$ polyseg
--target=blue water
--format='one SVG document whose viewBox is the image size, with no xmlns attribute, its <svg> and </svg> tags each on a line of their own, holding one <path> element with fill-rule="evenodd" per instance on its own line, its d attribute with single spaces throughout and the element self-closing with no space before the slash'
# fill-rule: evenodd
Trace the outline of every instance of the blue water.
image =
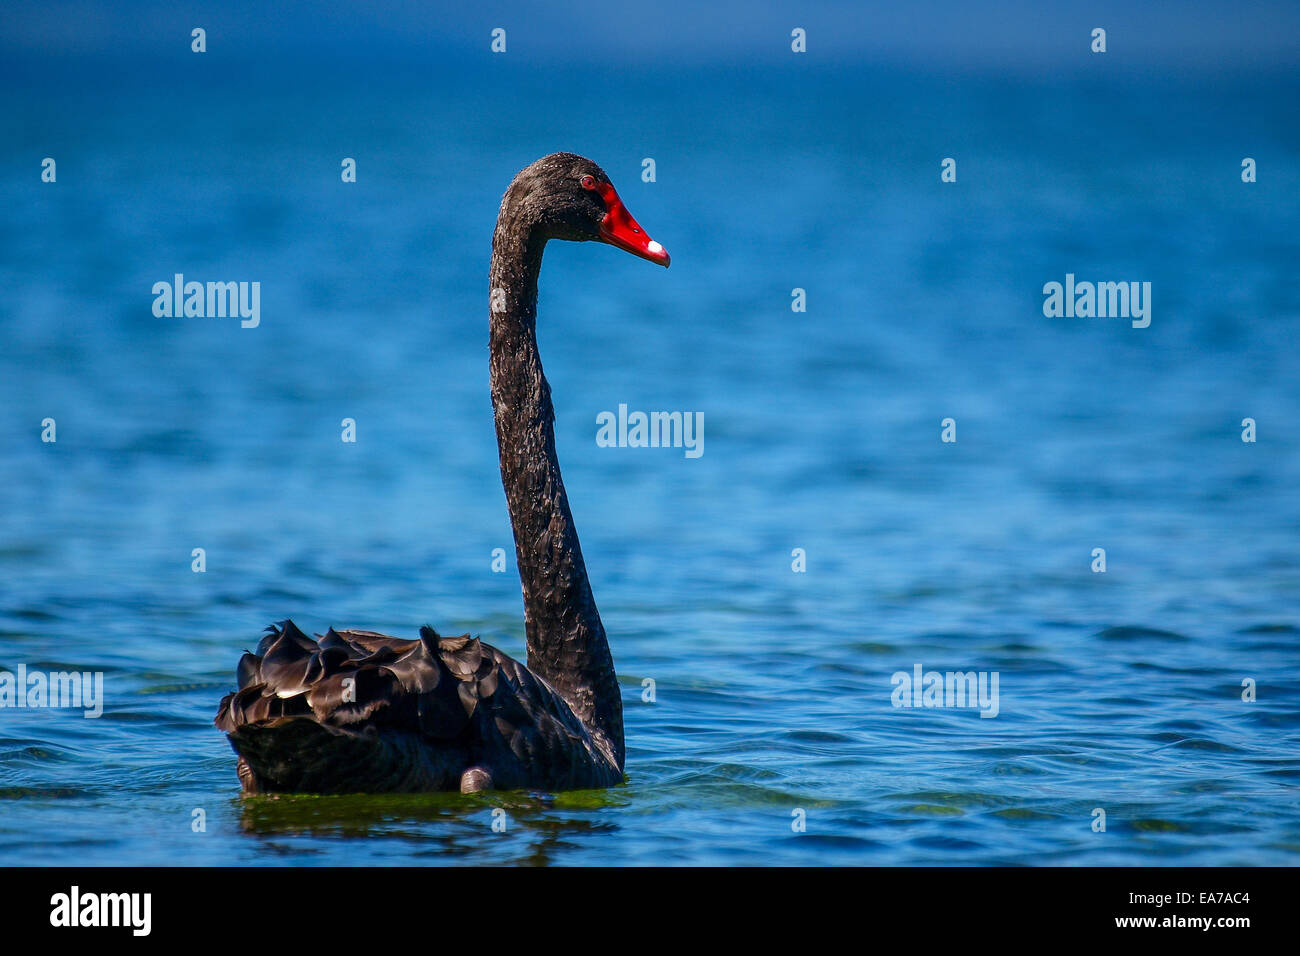
<svg viewBox="0 0 1300 956">
<path fill-rule="evenodd" d="M 0 141 L 0 668 L 103 671 L 105 713 L 0 709 L 0 863 L 1293 864 L 1300 860 L 1300 357 L 1300 138 L 1296 78 L 936 74 L 787 65 L 620 76 L 578 67 L 537 72 L 525 59 L 432 72 L 146 67 L 5 86 Z M 674 256 L 668 272 L 604 246 L 555 244 L 546 252 L 539 325 L 565 479 L 625 692 L 628 784 L 606 793 L 239 799 L 230 746 L 210 723 L 240 654 L 269 622 L 290 616 L 310 632 L 345 624 L 412 636 L 420 624 L 477 635 L 522 658 L 522 616 L 487 389 L 487 259 L 499 196 L 518 167 L 557 148 L 601 162 L 635 216 Z M 1152 282 L 1152 323 L 1043 317 L 1041 287 L 1066 276 Z M 261 321 L 154 318 L 152 284 L 180 272 L 193 279 L 261 281 Z M 893 708 L 891 674 L 915 667 L 999 673 L 999 711 Z M 705 450 L 597 448 L 595 417 L 618 408 L 704 412 Z M 57 158 L 57 184 L 38 181 L 43 156 Z M 340 183 L 342 157 L 358 159 L 358 183 Z M 940 159 L 957 158 L 958 182 L 940 183 Z M 1259 182 L 1240 182 L 1242 157 L 1257 159 Z M 341 419 L 356 419 L 358 442 L 340 441 Z M 1240 441 L 1244 417 L 1257 420 L 1258 442 Z M 44 418 L 57 420 L 57 443 L 39 440 Z M 657 182 L 640 181 L 645 156 L 657 159 Z M 939 441 L 946 417 L 956 419 L 957 443 Z M 807 312 L 791 312 L 793 288 L 806 289 Z M 506 808 L 507 832 L 492 832 L 493 808 Z M 505 574 L 490 569 L 496 547 L 510 555 Z"/>
</svg>

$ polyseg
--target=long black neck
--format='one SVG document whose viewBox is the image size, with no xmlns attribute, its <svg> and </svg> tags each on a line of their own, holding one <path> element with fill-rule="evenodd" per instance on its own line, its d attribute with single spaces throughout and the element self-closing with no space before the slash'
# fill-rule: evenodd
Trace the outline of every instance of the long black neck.
<svg viewBox="0 0 1300 956">
<path fill-rule="evenodd" d="M 543 372 L 536 339 L 537 285 L 545 241 L 507 201 L 503 205 L 494 236 L 491 270 L 490 370 L 501 473 L 515 538 L 517 561 L 522 584 L 529 668 L 559 691 L 602 749 L 622 769 L 625 758 L 621 697 L 606 636 L 590 586 L 557 459 L 550 388 Z"/>
</svg>

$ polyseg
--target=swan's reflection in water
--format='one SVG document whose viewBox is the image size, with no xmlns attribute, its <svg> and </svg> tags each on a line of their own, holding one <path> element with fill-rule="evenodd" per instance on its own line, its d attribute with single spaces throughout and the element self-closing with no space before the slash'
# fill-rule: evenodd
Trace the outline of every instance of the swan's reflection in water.
<svg viewBox="0 0 1300 956">
<path fill-rule="evenodd" d="M 556 853 L 587 836 L 613 833 L 621 829 L 612 816 L 592 811 L 628 805 L 630 795 L 618 788 L 553 794 L 523 791 L 489 792 L 480 794 L 436 793 L 365 795 L 274 795 L 236 798 L 233 802 L 241 832 L 263 839 L 266 850 L 282 856 L 310 855 L 324 849 L 317 844 L 360 837 L 393 842 L 394 862 L 455 862 L 460 858 L 505 865 L 550 865 Z M 486 847 L 490 858 L 483 860 Z"/>
</svg>

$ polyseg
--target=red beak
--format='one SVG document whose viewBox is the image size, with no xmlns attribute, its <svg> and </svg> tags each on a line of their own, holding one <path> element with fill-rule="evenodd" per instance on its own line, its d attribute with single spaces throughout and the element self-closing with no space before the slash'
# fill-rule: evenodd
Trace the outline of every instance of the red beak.
<svg viewBox="0 0 1300 956">
<path fill-rule="evenodd" d="M 623 205 L 614 187 L 610 183 L 599 184 L 598 190 L 606 205 L 607 211 L 600 225 L 601 240 L 638 256 L 666 267 L 670 265 L 670 256 L 660 244 L 649 237 Z"/>
</svg>

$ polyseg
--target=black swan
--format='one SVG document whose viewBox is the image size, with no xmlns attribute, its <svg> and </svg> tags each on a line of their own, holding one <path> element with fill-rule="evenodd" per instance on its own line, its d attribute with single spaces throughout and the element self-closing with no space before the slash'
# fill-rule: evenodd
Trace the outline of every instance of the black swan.
<svg viewBox="0 0 1300 956">
<path fill-rule="evenodd" d="M 333 630 L 313 641 L 288 620 L 269 628 L 256 653 L 245 653 L 237 668 L 238 690 L 222 699 L 215 721 L 239 755 L 237 772 L 246 793 L 295 792 L 319 793 L 507 789 L 557 790 L 608 787 L 622 781 L 625 754 L 621 695 L 603 625 L 597 611 L 557 461 L 550 390 L 539 358 L 536 334 L 537 282 L 547 240 L 603 241 L 666 267 L 671 259 L 627 212 L 605 173 L 594 162 L 572 153 L 555 153 L 533 163 L 516 176 L 503 197 L 493 239 L 490 272 L 490 377 L 502 477 L 515 539 L 524 603 L 528 666 L 467 635 L 444 638 L 425 625 L 413 641 L 362 630 Z"/>
</svg>

